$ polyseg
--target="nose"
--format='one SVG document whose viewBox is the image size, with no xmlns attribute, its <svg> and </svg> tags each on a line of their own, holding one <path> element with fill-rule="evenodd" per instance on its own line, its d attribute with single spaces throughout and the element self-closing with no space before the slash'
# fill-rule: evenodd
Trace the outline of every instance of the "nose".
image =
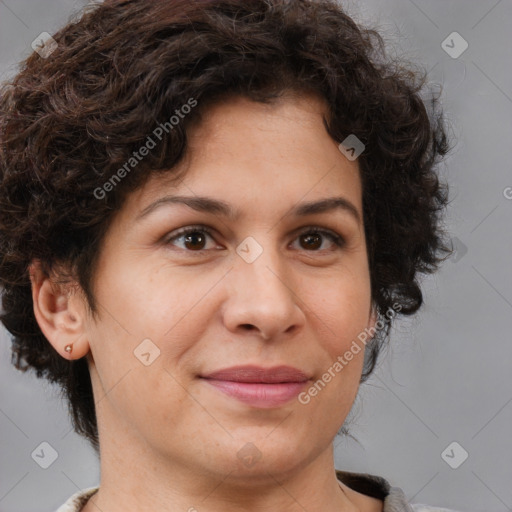
<svg viewBox="0 0 512 512">
<path fill-rule="evenodd" d="M 297 285 L 298 280 L 293 276 L 292 271 L 278 251 L 265 248 L 260 256 L 250 264 L 242 258 L 237 256 L 233 269 L 228 275 L 228 297 L 223 309 L 223 320 L 226 327 L 229 331 L 238 334 L 250 331 L 257 333 L 265 340 L 276 339 L 281 336 L 297 331 L 304 325 L 305 319 L 303 305 Z"/>
</svg>

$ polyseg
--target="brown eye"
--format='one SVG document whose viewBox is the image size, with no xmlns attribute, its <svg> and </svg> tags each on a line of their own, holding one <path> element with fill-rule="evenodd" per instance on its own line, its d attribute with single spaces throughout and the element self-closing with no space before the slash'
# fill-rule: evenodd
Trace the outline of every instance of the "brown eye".
<svg viewBox="0 0 512 512">
<path fill-rule="evenodd" d="M 195 250 L 199 249 L 203 249 L 205 244 L 205 238 L 203 234 L 199 231 L 193 231 L 184 236 L 184 240 L 187 248 Z"/>
<path fill-rule="evenodd" d="M 304 241 L 304 247 L 308 249 L 318 249 L 322 244 L 321 236 L 317 233 L 312 233 L 314 234 L 309 234 L 301 235 L 302 241 Z"/>
<path fill-rule="evenodd" d="M 298 237 L 301 241 L 301 247 L 309 251 L 320 252 L 323 243 L 323 239 L 326 238 L 330 240 L 334 246 L 334 250 L 343 247 L 345 242 L 341 236 L 333 232 L 311 227 L 298 235 Z"/>
<path fill-rule="evenodd" d="M 171 245 L 177 245 L 177 243 L 183 244 L 181 248 L 191 252 L 198 252 L 206 249 L 208 238 L 213 238 L 211 233 L 208 229 L 199 226 L 195 227 L 194 226 L 180 230 L 174 235 L 168 238 L 165 243 Z"/>
</svg>

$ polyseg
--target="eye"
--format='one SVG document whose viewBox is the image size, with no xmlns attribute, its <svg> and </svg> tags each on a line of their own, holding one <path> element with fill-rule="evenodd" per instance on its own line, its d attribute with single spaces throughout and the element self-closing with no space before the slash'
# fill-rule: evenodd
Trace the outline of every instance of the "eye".
<svg viewBox="0 0 512 512">
<path fill-rule="evenodd" d="M 183 228 L 179 230 L 172 236 L 165 240 L 165 244 L 176 245 L 176 242 L 181 240 L 182 238 L 185 245 L 184 249 L 187 249 L 191 252 L 197 252 L 206 249 L 205 244 L 208 238 L 214 239 L 213 238 L 211 231 L 204 226 L 188 226 L 190 227 Z"/>
<path fill-rule="evenodd" d="M 198 225 L 196 226 L 190 226 L 180 229 L 165 240 L 165 243 L 169 245 L 176 245 L 179 243 L 185 244 L 181 248 L 193 253 L 209 249 L 206 247 L 208 238 L 213 239 L 212 231 L 204 226 Z M 299 233 L 296 238 L 304 242 L 302 246 L 305 250 L 316 252 L 322 248 L 323 242 L 322 238 L 327 238 L 335 246 L 334 249 L 343 247 L 345 243 L 344 238 L 336 233 L 329 230 L 325 230 L 315 226 L 308 226 Z"/>
<path fill-rule="evenodd" d="M 327 238 L 335 245 L 334 250 L 343 247 L 346 241 L 341 236 L 334 232 L 321 229 L 315 226 L 309 226 L 298 234 L 298 239 L 304 242 L 302 247 L 315 252 L 322 246 L 323 242 L 322 238 Z"/>
</svg>

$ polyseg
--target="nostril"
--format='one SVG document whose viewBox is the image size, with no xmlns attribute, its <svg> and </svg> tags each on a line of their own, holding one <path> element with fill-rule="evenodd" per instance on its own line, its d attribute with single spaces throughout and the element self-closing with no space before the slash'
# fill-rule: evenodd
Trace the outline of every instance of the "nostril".
<svg viewBox="0 0 512 512">
<path fill-rule="evenodd" d="M 249 324 L 242 324 L 242 327 L 247 330 L 251 330 L 255 327 L 253 325 Z"/>
</svg>

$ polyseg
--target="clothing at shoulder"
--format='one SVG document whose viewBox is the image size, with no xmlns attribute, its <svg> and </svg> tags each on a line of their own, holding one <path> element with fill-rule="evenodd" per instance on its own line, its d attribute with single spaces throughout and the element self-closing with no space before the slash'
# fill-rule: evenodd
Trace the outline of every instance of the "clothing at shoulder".
<svg viewBox="0 0 512 512">
<path fill-rule="evenodd" d="M 397 487 L 392 487 L 387 480 L 379 476 L 362 473 L 358 473 L 336 470 L 336 477 L 343 483 L 352 489 L 363 494 L 382 500 L 384 504 L 383 508 L 383 512 L 457 512 L 450 509 L 435 507 L 422 504 L 410 504 L 407 500 L 401 488 Z M 90 498 L 98 491 L 99 487 L 91 487 L 78 492 L 69 498 L 56 512 L 80 512 Z"/>
<path fill-rule="evenodd" d="M 414 511 L 415 512 L 457 512 L 452 509 L 448 509 L 444 508 L 434 507 L 422 504 L 413 504 L 412 507 Z"/>
<path fill-rule="evenodd" d="M 408 502 L 402 489 L 398 487 L 392 487 L 388 481 L 382 477 L 364 473 L 358 473 L 336 470 L 336 477 L 343 483 L 352 489 L 360 493 L 379 499 L 383 501 L 383 512 L 456 512 L 454 510 L 421 504 L 412 504 Z"/>
<path fill-rule="evenodd" d="M 99 489 L 99 487 L 91 487 L 73 494 L 61 507 L 60 506 L 56 512 L 80 512 L 87 502 L 92 495 L 96 493 Z"/>
</svg>

